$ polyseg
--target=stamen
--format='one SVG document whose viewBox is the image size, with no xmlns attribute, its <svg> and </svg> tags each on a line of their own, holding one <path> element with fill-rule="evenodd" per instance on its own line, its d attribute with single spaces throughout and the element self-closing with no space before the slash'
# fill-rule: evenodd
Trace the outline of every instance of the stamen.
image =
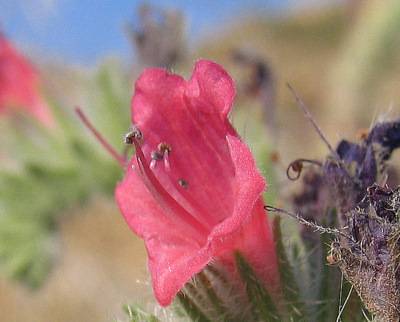
<svg viewBox="0 0 400 322">
<path fill-rule="evenodd" d="M 136 139 L 138 140 L 142 138 L 142 134 L 141 132 L 136 125 L 132 125 L 130 128 L 130 131 L 129 131 L 125 134 L 123 139 L 126 144 L 132 144 L 134 143 L 134 139 Z"/>
<path fill-rule="evenodd" d="M 154 170 L 156 162 L 155 160 L 151 160 L 150 165 L 149 163 L 149 168 L 152 170 Z"/>
<path fill-rule="evenodd" d="M 178 180 L 179 185 L 183 188 L 186 189 L 190 188 L 189 187 L 189 182 L 185 179 L 182 178 Z"/>
<path fill-rule="evenodd" d="M 157 161 L 158 161 L 158 162 L 163 160 L 164 159 L 164 155 L 161 153 L 157 151 L 151 151 L 151 155 L 150 155 L 152 160 Z"/>
<path fill-rule="evenodd" d="M 151 167 L 149 168 L 153 170 L 155 167 L 156 162 L 160 162 L 164 159 L 163 154 L 157 151 L 151 151 L 151 152 L 150 156 L 152 160 L 151 161 L 149 166 Z"/>
<path fill-rule="evenodd" d="M 160 151 L 163 155 L 165 151 L 167 151 L 169 155 L 171 153 L 172 149 L 171 145 L 166 142 L 161 142 L 158 146 L 159 151 Z"/>
<path fill-rule="evenodd" d="M 164 150 L 164 164 L 166 172 L 171 182 L 173 183 L 176 190 L 181 196 L 184 199 L 188 202 L 192 208 L 197 213 L 202 215 L 196 216 L 201 218 L 203 222 L 205 221 L 211 228 L 219 223 L 215 220 L 215 216 L 211 214 L 196 200 L 188 190 L 189 188 L 189 182 L 185 179 L 180 179 L 177 181 L 173 178 L 169 160 L 168 152 Z"/>
<path fill-rule="evenodd" d="M 171 173 L 171 169 L 169 161 L 169 156 L 168 158 L 169 153 L 168 150 L 164 150 L 164 157 L 163 155 L 164 160 L 164 164 L 166 171 L 169 176 L 172 176 L 170 175 Z M 172 180 L 170 181 L 174 182 L 174 180 Z"/>
<path fill-rule="evenodd" d="M 165 207 L 170 210 L 171 213 L 179 217 L 179 220 L 189 225 L 198 236 L 200 242 L 203 243 L 211 228 L 206 227 L 203 222 L 192 215 L 169 194 L 154 175 L 149 166 L 137 139 L 133 137 L 133 143 L 135 146 L 138 164 L 141 173 L 141 177 L 148 190 L 161 206 Z"/>
</svg>

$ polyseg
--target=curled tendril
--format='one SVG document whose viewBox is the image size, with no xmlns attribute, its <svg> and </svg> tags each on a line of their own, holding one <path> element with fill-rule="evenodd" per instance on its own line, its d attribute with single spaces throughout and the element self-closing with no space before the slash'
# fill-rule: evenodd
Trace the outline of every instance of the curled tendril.
<svg viewBox="0 0 400 322">
<path fill-rule="evenodd" d="M 286 171 L 286 174 L 289 180 L 294 181 L 295 181 L 300 177 L 303 167 L 303 163 L 309 163 L 314 164 L 320 166 L 322 166 L 323 165 L 319 162 L 314 160 L 302 159 L 296 159 L 296 160 L 290 163 Z M 295 174 L 295 176 L 292 176 L 290 172 L 293 171 Z"/>
</svg>

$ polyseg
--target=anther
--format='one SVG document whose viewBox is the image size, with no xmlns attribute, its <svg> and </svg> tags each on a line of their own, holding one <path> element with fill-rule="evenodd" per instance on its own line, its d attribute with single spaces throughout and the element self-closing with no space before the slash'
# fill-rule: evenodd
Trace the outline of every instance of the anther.
<svg viewBox="0 0 400 322">
<path fill-rule="evenodd" d="M 165 151 L 167 151 L 169 155 L 170 154 L 172 150 L 172 148 L 170 144 L 165 142 L 162 142 L 158 144 L 158 148 L 161 153 L 164 154 Z"/>
<path fill-rule="evenodd" d="M 178 180 L 179 185 L 185 189 L 188 189 L 189 188 L 189 184 L 188 180 L 182 178 Z"/>
<path fill-rule="evenodd" d="M 154 160 L 158 162 L 162 161 L 164 159 L 164 155 L 161 153 L 157 151 L 151 151 L 151 154 L 150 155 L 152 160 Z"/>
<path fill-rule="evenodd" d="M 138 140 L 142 138 L 142 134 L 141 132 L 136 125 L 132 125 L 130 128 L 130 131 L 129 131 L 125 134 L 123 138 L 125 143 L 128 144 L 132 144 L 134 143 L 134 139 L 136 139 Z"/>
</svg>

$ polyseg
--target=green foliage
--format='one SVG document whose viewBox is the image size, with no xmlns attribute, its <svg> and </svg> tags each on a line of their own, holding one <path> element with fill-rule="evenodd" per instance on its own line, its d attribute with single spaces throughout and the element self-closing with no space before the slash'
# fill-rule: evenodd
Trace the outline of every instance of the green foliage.
<svg viewBox="0 0 400 322">
<path fill-rule="evenodd" d="M 147 313 L 146 311 L 137 304 L 133 304 L 135 305 L 127 305 L 123 306 L 123 308 L 124 312 L 128 315 L 131 322 L 158 322 L 160 321 L 155 315 Z"/>
<path fill-rule="evenodd" d="M 195 302 L 192 297 L 189 297 L 184 294 L 180 292 L 179 294 L 178 292 L 177 298 L 179 302 L 181 307 L 186 313 L 189 318 L 193 321 L 205 322 L 212 321 L 206 316 L 206 311 L 208 311 L 208 307 L 206 306 L 203 307 L 198 305 L 199 304 Z M 194 297 L 196 292 L 196 291 L 192 289 L 193 295 Z"/>
<path fill-rule="evenodd" d="M 251 309 L 256 321 L 282 321 L 281 313 L 275 304 L 270 295 L 266 289 L 263 283 L 255 272 L 251 266 L 240 252 L 236 251 L 235 256 L 238 272 L 245 286 L 245 290 L 248 298 Z"/>
<path fill-rule="evenodd" d="M 223 264 L 221 266 L 218 261 L 214 261 L 213 263 L 207 266 L 192 278 L 181 290 L 177 296 L 177 300 L 173 303 L 172 310 L 184 318 L 187 317 L 194 321 L 243 321 L 251 314 L 246 296 L 243 293 L 239 284 L 226 269 Z"/>
<path fill-rule="evenodd" d="M 93 194 L 97 193 L 112 197 L 115 186 L 122 176 L 123 169 L 92 136 L 76 115 L 72 113 L 72 108 L 66 109 L 58 104 L 53 104 L 53 110 L 58 126 L 52 131 L 43 128 L 22 114 L 15 122 L 4 123 L 0 151 L 6 154 L 4 166 L 0 170 L 0 258 L 1 268 L 9 275 L 34 287 L 40 286 L 45 279 L 58 252 L 57 233 L 61 217 L 71 213 L 74 207 L 81 205 Z M 117 149 L 122 151 L 123 147 L 121 137 L 130 124 L 129 90 L 116 81 L 123 79 L 122 71 L 113 65 L 105 65 L 100 70 L 94 82 L 96 93 L 100 93 L 102 104 L 89 104 L 88 111 L 98 116 L 99 130 L 106 138 L 112 137 Z M 120 140 L 118 145 L 116 137 Z"/>
<path fill-rule="evenodd" d="M 284 246 L 282 240 L 282 234 L 280 226 L 280 222 L 281 220 L 279 216 L 275 216 L 273 224 L 274 237 L 278 259 L 278 264 L 280 275 L 281 287 L 284 297 L 287 308 L 288 315 L 293 319 L 297 321 L 303 320 L 307 315 L 305 311 L 305 305 L 304 301 L 301 296 L 300 290 L 295 276 L 294 274 L 292 265 L 289 260 Z"/>
</svg>

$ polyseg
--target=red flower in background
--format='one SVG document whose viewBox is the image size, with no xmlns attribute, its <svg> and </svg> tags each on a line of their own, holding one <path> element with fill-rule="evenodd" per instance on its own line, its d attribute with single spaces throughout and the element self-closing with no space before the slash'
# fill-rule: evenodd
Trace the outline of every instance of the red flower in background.
<svg viewBox="0 0 400 322">
<path fill-rule="evenodd" d="M 139 143 L 139 131 L 128 136 L 136 146 L 136 154 L 128 168 L 125 178 L 116 188 L 116 200 L 123 215 L 134 232 L 144 239 L 149 257 L 149 266 L 156 298 L 164 306 L 169 305 L 177 293 L 188 280 L 214 259 L 219 258 L 233 260 L 232 251 L 240 249 L 271 292 L 277 292 L 279 280 L 273 236 L 263 207 L 262 194 L 265 188 L 265 181 L 257 169 L 250 150 L 240 139 L 227 119 L 235 96 L 234 82 L 222 67 L 210 61 L 197 61 L 192 77 L 189 81 L 160 69 L 150 69 L 145 71 L 137 82 L 132 103 L 132 120 L 143 136 L 143 144 Z"/>
<path fill-rule="evenodd" d="M 39 81 L 37 73 L 27 60 L 17 52 L 17 51 L 0 31 L 0 112 L 6 112 L 16 107 L 20 108 L 28 112 L 43 124 L 47 126 L 52 126 L 54 121 L 52 115 L 48 106 L 39 95 Z"/>
</svg>

